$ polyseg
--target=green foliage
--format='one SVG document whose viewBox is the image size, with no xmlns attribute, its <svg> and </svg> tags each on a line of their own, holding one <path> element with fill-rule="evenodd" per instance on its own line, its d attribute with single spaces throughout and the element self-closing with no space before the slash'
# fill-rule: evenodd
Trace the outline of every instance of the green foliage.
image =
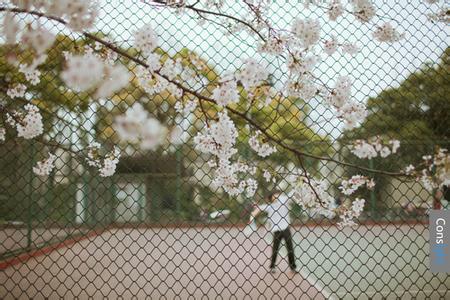
<svg viewBox="0 0 450 300">
<path fill-rule="evenodd" d="M 67 36 L 61 34 L 57 36 L 53 47 L 48 51 L 46 61 L 38 68 L 42 71 L 41 82 L 34 86 L 27 84 L 27 93 L 26 98 L 31 100 L 43 110 L 44 118 L 49 119 L 52 117 L 52 112 L 60 107 L 64 107 L 70 110 L 86 110 L 89 100 L 89 96 L 85 93 L 75 93 L 67 89 L 60 78 L 59 74 L 62 70 L 64 65 L 64 51 L 76 52 L 83 48 L 88 42 L 84 39 L 74 40 Z M 13 58 L 22 64 L 30 64 L 34 56 L 27 50 L 23 50 L 18 46 L 2 45 L 0 48 L 0 71 L 2 83 L 4 87 L 9 87 L 10 82 L 18 83 L 20 82 L 25 83 L 25 77 L 13 64 L 9 63 Z M 22 105 L 27 100 L 23 99 L 20 101 L 12 101 L 7 105 Z M 6 94 L 6 89 L 2 89 L 1 93 Z"/>
<path fill-rule="evenodd" d="M 369 99 L 368 104 L 369 115 L 360 128 L 346 132 L 340 142 L 347 143 L 354 139 L 366 139 L 373 136 L 378 135 L 388 139 L 397 139 L 402 142 L 400 152 L 387 163 L 393 167 L 399 167 L 406 162 L 415 163 L 425 154 L 433 152 L 434 146 L 448 147 L 450 139 L 450 47 L 443 54 L 438 64 L 427 64 L 421 69 L 411 74 L 399 87 L 388 89 L 380 93 L 377 97 Z"/>
<path fill-rule="evenodd" d="M 450 145 L 450 50 L 448 47 L 441 57 L 440 61 L 436 64 L 428 63 L 421 69 L 411 74 L 398 87 L 384 90 L 377 97 L 368 99 L 368 106 L 369 114 L 365 122 L 358 128 L 344 133 L 340 140 L 341 146 L 350 145 L 354 139 L 367 139 L 374 136 L 380 136 L 385 140 L 395 139 L 400 140 L 401 144 L 399 151 L 386 158 L 374 158 L 371 163 L 366 159 L 359 159 L 347 150 L 342 153 L 346 161 L 357 165 L 379 169 L 396 171 L 403 169 L 406 165 L 419 163 L 424 155 L 433 153 L 437 145 L 448 149 Z M 345 168 L 345 176 L 352 176 L 355 172 L 373 177 L 377 183 L 376 190 L 377 198 L 382 199 L 383 188 L 390 182 L 386 176 L 363 172 L 350 168 Z M 366 192 L 362 197 L 369 197 Z"/>
</svg>

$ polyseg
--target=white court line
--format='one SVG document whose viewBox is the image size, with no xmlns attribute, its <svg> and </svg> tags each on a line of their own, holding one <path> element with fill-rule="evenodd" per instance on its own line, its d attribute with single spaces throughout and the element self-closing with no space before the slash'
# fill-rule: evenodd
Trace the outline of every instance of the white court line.
<svg viewBox="0 0 450 300">
<path fill-rule="evenodd" d="M 332 300 L 336 299 L 331 294 L 331 292 L 326 289 L 325 286 L 320 283 L 318 279 L 314 276 L 312 272 L 308 272 L 300 267 L 299 271 L 300 275 L 305 279 L 323 295 L 326 299 L 330 299 Z M 287 251 L 285 247 L 281 247 L 279 253 L 280 256 L 285 257 L 287 256 Z M 265 234 L 264 238 L 266 242 L 271 245 L 272 241 L 272 238 L 270 234 Z"/>
<path fill-rule="evenodd" d="M 299 272 L 303 278 L 304 278 L 313 286 L 327 299 L 335 299 L 331 294 L 325 287 L 325 286 L 321 284 L 315 276 L 311 273 L 308 274 L 308 272 L 301 268 L 299 271 Z"/>
</svg>

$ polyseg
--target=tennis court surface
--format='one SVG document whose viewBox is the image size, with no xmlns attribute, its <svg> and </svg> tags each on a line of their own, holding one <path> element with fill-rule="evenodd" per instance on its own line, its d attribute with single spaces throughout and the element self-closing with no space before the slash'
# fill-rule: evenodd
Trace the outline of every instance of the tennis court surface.
<svg viewBox="0 0 450 300">
<path fill-rule="evenodd" d="M 425 225 L 381 225 L 361 226 L 355 230 L 349 228 L 341 231 L 334 227 L 297 227 L 294 234 L 295 252 L 300 270 L 299 274 L 290 274 L 283 246 L 276 274 L 268 273 L 268 265 L 271 252 L 270 237 L 263 228 L 247 237 L 239 227 L 226 227 L 156 228 L 131 228 L 111 229 L 53 250 L 45 255 L 37 255 L 22 262 L 16 262 L 0 272 L 0 299 L 29 298 L 40 299 L 75 298 L 166 298 L 244 298 L 291 299 L 305 297 L 316 299 L 334 298 L 339 299 L 393 299 L 397 297 L 409 299 L 443 299 L 448 296 L 449 274 L 431 274 L 428 270 L 428 232 Z"/>
</svg>

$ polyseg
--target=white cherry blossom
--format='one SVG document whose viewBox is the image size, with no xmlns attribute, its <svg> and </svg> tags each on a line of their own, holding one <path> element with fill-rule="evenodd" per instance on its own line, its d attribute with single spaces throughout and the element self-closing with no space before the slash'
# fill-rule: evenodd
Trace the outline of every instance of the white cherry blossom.
<svg viewBox="0 0 450 300">
<path fill-rule="evenodd" d="M 400 40 L 404 38 L 404 34 L 399 33 L 390 23 L 385 23 L 380 26 L 379 25 L 375 31 L 374 31 L 373 35 L 375 39 L 381 42 L 392 43 Z"/>
<path fill-rule="evenodd" d="M 31 139 L 36 137 L 42 134 L 44 130 L 42 119 L 39 109 L 35 105 L 31 104 L 24 105 L 24 112 L 12 112 L 13 115 L 9 114 L 7 116 L 7 121 L 11 126 L 16 127 L 18 137 L 22 137 L 26 139 Z"/>
<path fill-rule="evenodd" d="M 332 0 L 330 7 L 328 11 L 328 15 L 330 20 L 332 21 L 336 21 L 338 18 L 339 17 L 343 15 L 344 11 L 344 7 L 341 1 L 342 0 Z"/>
<path fill-rule="evenodd" d="M 13 13 L 7 12 L 9 13 L 6 13 L 3 20 L 2 33 L 4 37 L 6 45 L 7 44 L 15 44 L 17 41 L 17 39 L 21 29 L 21 27 L 17 21 Z"/>
<path fill-rule="evenodd" d="M 370 189 L 372 189 L 375 185 L 374 181 L 365 176 L 359 175 L 355 175 L 350 178 L 350 179 L 342 181 L 340 186 L 339 187 L 339 188 L 343 194 L 348 196 L 352 194 L 362 186 L 365 185 Z"/>
<path fill-rule="evenodd" d="M 297 38 L 298 38 L 301 43 L 303 47 L 307 48 L 314 45 L 319 41 L 320 37 L 320 32 L 321 28 L 319 20 L 310 19 L 306 18 L 308 19 L 302 20 L 304 19 L 296 18 L 292 26 L 292 31 Z"/>
<path fill-rule="evenodd" d="M 18 84 L 13 87 L 8 89 L 7 91 L 7 95 L 11 98 L 21 98 L 25 96 L 25 93 L 27 89 L 26 85 L 22 84 Z"/>
<path fill-rule="evenodd" d="M 124 87 L 128 84 L 131 76 L 127 69 L 122 65 L 106 65 L 104 68 L 104 76 L 103 80 L 97 88 L 95 95 L 96 98 L 105 98 L 110 96 Z"/>
<path fill-rule="evenodd" d="M 142 27 L 134 33 L 134 46 L 146 56 L 153 52 L 158 45 L 158 36 L 154 30 L 151 25 L 147 24 Z"/>
<path fill-rule="evenodd" d="M 6 138 L 5 135 L 6 137 L 6 132 L 5 128 L 1 128 L 0 126 L 0 142 L 4 142 Z"/>
<path fill-rule="evenodd" d="M 354 142 L 351 152 L 355 155 L 360 158 L 365 158 L 369 159 L 377 157 L 378 155 L 384 158 L 388 156 L 397 152 L 400 146 L 400 141 L 396 140 L 390 140 L 387 144 L 383 144 L 383 143 L 380 137 L 375 137 L 367 141 L 359 139 Z M 392 148 L 389 148 L 388 145 L 392 145 Z"/>
<path fill-rule="evenodd" d="M 90 54 L 84 55 L 70 55 L 67 59 L 67 67 L 61 74 L 62 79 L 68 87 L 76 91 L 86 91 L 95 87 L 101 80 L 103 76 L 104 66 L 102 60 L 98 57 L 94 55 Z"/>
<path fill-rule="evenodd" d="M 350 0 L 353 6 L 353 12 L 357 19 L 362 22 L 368 22 L 375 16 L 376 12 L 375 6 L 373 4 L 371 0 Z"/>
<path fill-rule="evenodd" d="M 37 162 L 36 166 L 33 167 L 33 171 L 36 175 L 41 176 L 47 176 L 51 173 L 55 166 L 54 163 L 56 159 L 55 155 L 49 152 L 48 154 L 48 158 L 41 161 Z"/>
<path fill-rule="evenodd" d="M 325 41 L 323 45 L 324 51 L 326 54 L 330 55 L 334 54 L 337 50 L 338 46 L 338 42 L 336 36 L 333 35 L 332 34 L 331 39 Z"/>
<path fill-rule="evenodd" d="M 261 133 L 258 131 L 256 134 L 250 137 L 248 142 L 251 148 L 261 157 L 266 157 L 270 155 L 275 152 L 276 152 L 276 147 L 274 147 L 267 143 L 261 143 L 258 139 Z"/>
<path fill-rule="evenodd" d="M 53 34 L 45 28 L 41 26 L 37 28 L 33 28 L 32 26 L 26 26 L 27 30 L 23 32 L 21 39 L 22 44 L 30 48 L 35 50 L 38 55 L 44 53 L 47 49 L 51 47 L 55 39 L 55 35 Z"/>
<path fill-rule="evenodd" d="M 216 100 L 218 105 L 222 106 L 226 106 L 230 103 L 237 103 L 239 100 L 239 95 L 238 93 L 236 81 L 232 79 L 219 84 L 213 91 L 213 99 L 215 99 Z"/>
<path fill-rule="evenodd" d="M 109 177 L 114 175 L 119 159 L 121 155 L 120 151 L 118 147 L 114 147 L 112 151 L 103 156 L 100 153 L 101 148 L 99 143 L 95 142 L 90 144 L 88 148 L 86 162 L 87 160 L 88 165 L 97 168 L 101 177 Z"/>
<path fill-rule="evenodd" d="M 269 74 L 266 68 L 259 63 L 253 58 L 249 58 L 244 61 L 243 67 L 240 70 L 236 75 L 236 79 L 240 81 L 246 90 L 248 90 L 259 85 L 268 78 Z"/>
<path fill-rule="evenodd" d="M 154 151 L 164 142 L 167 135 L 167 128 L 160 123 L 160 121 L 155 118 L 151 117 L 141 104 L 136 102 L 133 106 L 128 109 L 124 114 L 116 117 L 113 126 L 121 141 L 133 143 L 137 143 L 142 150 L 149 150 Z"/>
</svg>

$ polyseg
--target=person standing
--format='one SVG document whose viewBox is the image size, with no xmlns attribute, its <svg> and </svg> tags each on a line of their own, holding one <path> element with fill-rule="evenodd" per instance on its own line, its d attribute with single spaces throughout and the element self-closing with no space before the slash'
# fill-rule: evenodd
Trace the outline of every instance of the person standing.
<svg viewBox="0 0 450 300">
<path fill-rule="evenodd" d="M 270 269 L 271 273 L 275 273 L 275 265 L 280 245 L 282 239 L 284 239 L 287 248 L 289 265 L 292 272 L 297 272 L 296 268 L 294 252 L 290 227 L 291 220 L 289 215 L 291 202 L 287 195 L 278 191 L 275 191 L 269 195 L 269 204 L 258 205 L 251 214 L 252 218 L 254 218 L 260 213 L 264 211 L 268 214 L 268 219 L 270 231 L 273 233 L 273 243 L 272 254 L 270 264 Z"/>
</svg>

